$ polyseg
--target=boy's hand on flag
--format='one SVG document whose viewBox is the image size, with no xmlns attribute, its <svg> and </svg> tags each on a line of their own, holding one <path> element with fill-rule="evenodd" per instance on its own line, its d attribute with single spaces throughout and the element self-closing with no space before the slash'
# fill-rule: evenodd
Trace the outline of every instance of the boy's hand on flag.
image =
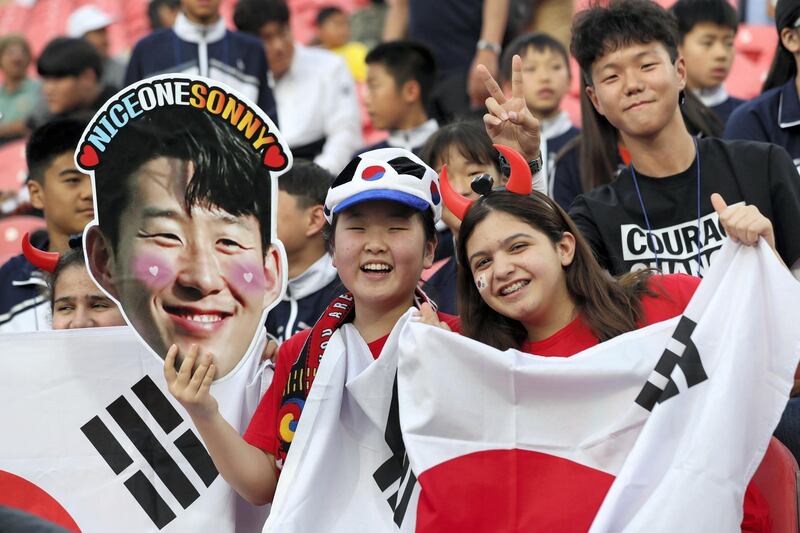
<svg viewBox="0 0 800 533">
<path fill-rule="evenodd" d="M 164 374 L 169 391 L 195 420 L 205 420 L 209 419 L 218 412 L 218 404 L 216 400 L 210 393 L 210 387 L 213 381 L 216 370 L 211 354 L 207 353 L 198 359 L 199 348 L 196 344 L 192 345 L 187 356 L 183 358 L 178 371 L 175 366 L 179 349 L 177 345 L 173 344 L 166 355 L 164 363 Z M 195 362 L 199 363 L 195 369 Z"/>
<path fill-rule="evenodd" d="M 775 240 L 774 231 L 771 221 L 761 213 L 756 206 L 740 204 L 729 207 L 720 194 L 715 193 L 711 195 L 711 203 L 719 217 L 720 223 L 728 236 L 735 242 L 747 245 L 753 245 L 757 244 L 759 237 L 764 237 L 771 248 L 775 251 Z"/>
<path fill-rule="evenodd" d="M 430 303 L 425 302 L 420 306 L 416 316 L 419 317 L 419 322 L 438 327 L 447 331 L 452 331 L 448 324 L 439 320 L 437 313 L 434 310 Z"/>
</svg>

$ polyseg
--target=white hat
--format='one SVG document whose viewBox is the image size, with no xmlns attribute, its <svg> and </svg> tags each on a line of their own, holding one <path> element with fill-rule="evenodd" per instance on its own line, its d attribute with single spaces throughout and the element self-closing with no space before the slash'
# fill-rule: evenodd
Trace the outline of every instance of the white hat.
<svg viewBox="0 0 800 533">
<path fill-rule="evenodd" d="M 107 27 L 114 22 L 114 19 L 109 15 L 93 5 L 85 5 L 72 12 L 67 21 L 67 35 L 70 37 L 79 38 L 92 31 Z"/>
<path fill-rule="evenodd" d="M 438 174 L 410 151 L 397 148 L 386 148 L 366 152 L 354 158 L 337 177 L 327 193 L 324 209 L 324 216 L 328 222 L 332 224 L 333 215 L 353 205 L 370 200 L 387 200 L 401 203 L 421 211 L 431 208 L 435 221 L 440 220 L 442 208 Z"/>
</svg>

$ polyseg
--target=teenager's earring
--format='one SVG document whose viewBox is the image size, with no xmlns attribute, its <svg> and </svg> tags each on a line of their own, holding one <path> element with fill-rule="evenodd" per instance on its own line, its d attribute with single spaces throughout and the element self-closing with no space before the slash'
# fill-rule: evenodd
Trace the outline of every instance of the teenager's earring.
<svg viewBox="0 0 800 533">
<path fill-rule="evenodd" d="M 684 105 L 685 103 L 685 90 L 681 90 L 679 94 L 679 105 Z"/>
</svg>

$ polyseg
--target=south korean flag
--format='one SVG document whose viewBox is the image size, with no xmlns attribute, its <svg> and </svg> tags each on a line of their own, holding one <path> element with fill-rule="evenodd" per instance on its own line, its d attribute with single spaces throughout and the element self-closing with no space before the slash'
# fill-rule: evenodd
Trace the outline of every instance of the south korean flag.
<svg viewBox="0 0 800 533">
<path fill-rule="evenodd" d="M 145 531 L 255 531 L 262 526 L 269 508 L 256 508 L 243 501 L 220 476 L 185 410 L 168 394 L 163 377 L 163 362 L 148 351 L 128 327 L 54 331 L 31 334 L 9 334 L 0 336 L 5 356 L 0 359 L 0 418 L 5 435 L 0 440 L 0 503 L 32 512 L 74 531 L 140 532 Z M 211 393 L 217 398 L 222 416 L 241 432 L 257 405 L 268 372 L 264 375 L 260 360 L 264 334 L 236 371 L 212 384 Z"/>
</svg>

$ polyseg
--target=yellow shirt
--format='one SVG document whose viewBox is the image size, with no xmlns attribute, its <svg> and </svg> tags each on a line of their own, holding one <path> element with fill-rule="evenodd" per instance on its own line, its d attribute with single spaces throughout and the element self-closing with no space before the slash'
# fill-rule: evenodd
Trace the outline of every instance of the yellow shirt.
<svg viewBox="0 0 800 533">
<path fill-rule="evenodd" d="M 364 82 L 366 78 L 366 69 L 365 58 L 367 54 L 367 47 L 363 44 L 359 42 L 350 42 L 340 47 L 331 49 L 331 51 L 341 56 L 345 61 L 355 81 L 360 82 Z"/>
</svg>

